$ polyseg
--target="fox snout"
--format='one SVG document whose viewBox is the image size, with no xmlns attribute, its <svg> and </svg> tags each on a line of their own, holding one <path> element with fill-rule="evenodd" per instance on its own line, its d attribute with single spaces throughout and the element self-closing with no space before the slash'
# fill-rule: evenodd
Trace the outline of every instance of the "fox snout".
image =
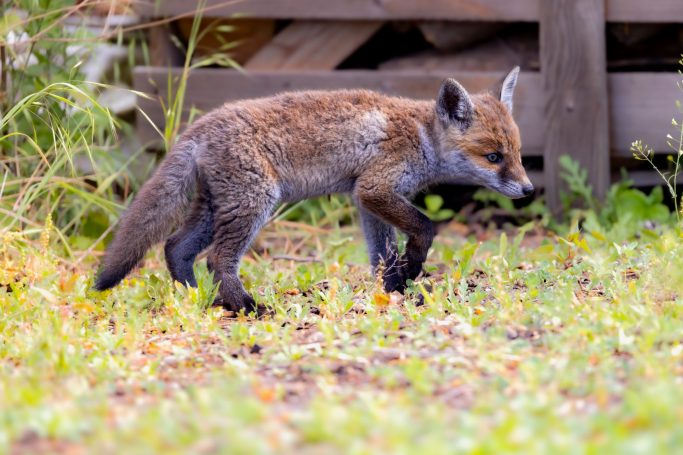
<svg viewBox="0 0 683 455">
<path fill-rule="evenodd" d="M 527 197 L 533 194 L 535 190 L 534 186 L 530 183 L 526 184 L 522 184 L 516 183 L 517 188 L 516 189 L 505 195 L 513 199 Z"/>
<path fill-rule="evenodd" d="M 507 179 L 501 178 L 499 182 L 487 185 L 492 189 L 506 196 L 514 199 L 527 197 L 533 194 L 535 190 L 533 185 L 525 174 L 524 174 L 523 178 L 518 180 L 516 179 Z"/>
<path fill-rule="evenodd" d="M 522 187 L 522 192 L 524 195 L 525 196 L 530 196 L 535 190 L 534 186 L 531 184 L 529 184 Z"/>
</svg>

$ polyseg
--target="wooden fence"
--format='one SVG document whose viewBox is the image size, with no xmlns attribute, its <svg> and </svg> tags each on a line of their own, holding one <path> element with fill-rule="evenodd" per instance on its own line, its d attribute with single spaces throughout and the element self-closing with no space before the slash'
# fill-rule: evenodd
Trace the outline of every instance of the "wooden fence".
<svg viewBox="0 0 683 455">
<path fill-rule="evenodd" d="M 515 102 L 515 113 L 522 133 L 524 157 L 543 157 L 543 171 L 531 174 L 534 184 L 544 188 L 550 207 L 557 207 L 559 197 L 558 158 L 565 153 L 571 155 L 588 170 L 590 182 L 598 196 L 604 195 L 615 174 L 610 166 L 612 159 L 630 156 L 631 141 L 641 138 L 660 152 L 670 151 L 665 138 L 671 130 L 671 120 L 677 112 L 673 101 L 682 97 L 677 88 L 680 74 L 632 72 L 606 73 L 605 22 L 683 22 L 683 2 L 679 0 L 520 0 L 304 0 L 246 0 L 239 2 L 216 0 L 207 2 L 204 16 L 225 17 L 238 13 L 253 18 L 294 19 L 291 23 L 245 64 L 246 73 L 228 69 L 197 69 L 190 74 L 186 104 L 205 111 L 229 100 L 263 96 L 294 89 L 368 88 L 392 94 L 426 99 L 434 97 L 443 78 L 456 77 L 471 91 L 492 89 L 504 74 L 497 72 L 470 71 L 455 73 L 419 70 L 336 70 L 336 66 L 370 37 L 383 22 L 395 20 L 457 20 L 538 22 L 540 33 L 540 72 L 523 72 L 520 76 Z M 169 71 L 179 76 L 181 69 L 172 66 L 180 61 L 162 26 L 150 34 L 154 66 L 135 68 L 134 85 L 137 90 L 161 96 L 168 92 Z M 140 5 L 141 13 L 150 17 L 176 17 L 191 15 L 197 3 L 183 0 L 151 0 Z M 156 124 L 163 124 L 163 114 L 159 102 L 142 99 L 140 105 Z M 640 185 L 657 183 L 654 173 L 640 171 L 630 176 Z M 142 119 L 139 130 L 143 140 L 153 140 L 153 131 Z"/>
</svg>

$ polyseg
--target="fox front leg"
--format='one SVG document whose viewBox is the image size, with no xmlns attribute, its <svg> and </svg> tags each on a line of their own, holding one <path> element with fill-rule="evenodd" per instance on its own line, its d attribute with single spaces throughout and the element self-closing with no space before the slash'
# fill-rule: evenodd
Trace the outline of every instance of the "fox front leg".
<svg viewBox="0 0 683 455">
<path fill-rule="evenodd" d="M 407 280 L 416 278 L 421 271 L 436 232 L 433 223 L 407 200 L 403 197 L 384 185 L 378 185 L 371 181 L 358 181 L 356 188 L 356 197 L 363 209 L 385 222 L 397 227 L 408 236 L 408 240 L 405 252 L 399 259 L 395 267 L 388 268 L 384 278 L 385 290 L 389 292 L 394 290 L 403 291 Z"/>
<path fill-rule="evenodd" d="M 367 246 L 369 259 L 372 267 L 373 274 L 377 274 L 380 269 L 382 270 L 384 284 L 386 289 L 395 290 L 402 286 L 405 282 L 401 268 L 399 267 L 398 254 L 395 231 L 394 227 L 384 221 L 362 207 L 358 200 L 356 201 L 359 211 L 361 223 Z"/>
</svg>

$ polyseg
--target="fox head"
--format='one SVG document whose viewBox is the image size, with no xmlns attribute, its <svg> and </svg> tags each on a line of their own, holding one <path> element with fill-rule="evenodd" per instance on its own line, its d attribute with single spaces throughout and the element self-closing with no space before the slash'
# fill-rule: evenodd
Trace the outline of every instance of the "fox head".
<svg viewBox="0 0 683 455">
<path fill-rule="evenodd" d="M 438 149 L 441 172 L 447 179 L 464 180 L 487 187 L 511 198 L 525 197 L 533 193 L 534 189 L 522 165 L 521 156 L 521 142 L 519 130 L 512 116 L 513 96 L 520 67 L 516 67 L 508 74 L 503 83 L 499 99 L 488 93 L 470 96 L 463 86 L 453 79 L 447 79 L 442 83 L 436 103 Z"/>
</svg>

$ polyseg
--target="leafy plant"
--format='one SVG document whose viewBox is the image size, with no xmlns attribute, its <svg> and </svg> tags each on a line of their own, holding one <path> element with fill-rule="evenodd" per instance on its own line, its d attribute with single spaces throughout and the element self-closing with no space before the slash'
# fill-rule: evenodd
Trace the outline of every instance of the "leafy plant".
<svg viewBox="0 0 683 455">
<path fill-rule="evenodd" d="M 491 190 L 485 189 L 480 189 L 475 192 L 473 198 L 475 201 L 482 202 L 485 206 L 492 205 L 494 206 L 510 212 L 514 211 L 515 209 L 513 201 L 509 198 L 497 192 Z"/>
<path fill-rule="evenodd" d="M 221 34 L 232 32 L 233 27 L 229 25 L 218 25 L 212 21 L 205 26 L 203 16 L 206 5 L 206 0 L 199 0 L 197 4 L 187 43 L 183 43 L 173 35 L 172 40 L 175 45 L 184 55 L 184 62 L 179 76 L 175 78 L 171 67 L 168 73 L 166 98 L 161 98 L 160 100 L 164 114 L 164 127 L 162 132 L 148 117 L 147 119 L 163 140 L 166 151 L 170 150 L 184 123 L 191 123 L 194 117 L 198 113 L 193 106 L 189 109 L 189 118 L 186 111 L 185 99 L 188 81 L 191 71 L 202 67 L 214 65 L 226 67 L 239 68 L 239 64 L 225 53 L 237 44 L 226 40 Z M 213 34 L 221 44 L 215 53 L 196 60 L 195 57 L 200 41 L 209 34 Z M 142 116 L 146 116 L 145 112 L 141 112 Z"/>
<path fill-rule="evenodd" d="M 444 221 L 453 218 L 455 212 L 451 209 L 447 209 L 443 208 L 444 200 L 440 195 L 435 194 L 431 194 L 424 197 L 425 213 L 434 221 Z"/>
<path fill-rule="evenodd" d="M 583 203 L 590 210 L 596 211 L 598 208 L 598 203 L 593 194 L 592 186 L 588 184 L 588 177 L 587 170 L 581 167 L 579 162 L 568 155 L 562 155 L 559 159 L 560 169 L 561 167 L 560 177 L 566 184 L 569 192 L 561 194 L 562 203 L 567 213 L 576 202 Z"/>
<path fill-rule="evenodd" d="M 351 223 L 356 210 L 353 205 L 350 197 L 346 195 L 333 195 L 329 196 L 324 196 L 281 206 L 271 219 L 275 221 L 299 221 L 318 226 L 334 226 L 347 225 Z"/>
<path fill-rule="evenodd" d="M 501 211 L 513 219 L 514 223 L 518 225 L 523 224 L 531 220 L 536 220 L 541 226 L 548 226 L 553 224 L 551 215 L 545 204 L 543 197 L 536 197 L 529 203 L 519 208 L 516 208 L 513 200 L 497 192 L 484 188 L 480 188 L 474 193 L 473 198 L 476 201 L 482 203 L 484 207 L 478 214 L 482 221 L 489 221 L 493 216 L 493 211 Z"/>
<path fill-rule="evenodd" d="M 170 150 L 180 129 L 182 124 L 185 105 L 185 98 L 190 71 L 194 68 L 192 61 L 200 35 L 200 26 L 204 8 L 206 4 L 206 0 L 200 0 L 197 4 L 197 8 L 195 13 L 187 46 L 185 49 L 185 59 L 181 74 L 176 83 L 174 79 L 170 68 L 168 75 L 168 85 L 167 96 L 168 104 L 161 99 L 165 120 L 164 130 L 162 134 L 166 150 Z"/>
<path fill-rule="evenodd" d="M 571 192 L 562 195 L 563 203 L 571 225 L 577 225 L 580 221 L 586 230 L 596 233 L 602 231 L 606 232 L 615 239 L 625 239 L 638 235 L 649 226 L 668 222 L 671 217 L 670 209 L 663 203 L 663 193 L 661 187 L 655 187 L 649 195 L 638 189 L 633 187 L 633 182 L 624 174 L 621 181 L 612 185 L 608 191 L 603 201 L 598 201 L 592 193 L 592 188 L 587 182 L 587 172 L 581 168 L 578 162 L 566 155 L 559 158 L 563 171 L 561 175 Z M 586 208 L 576 208 L 580 205 Z"/>
<path fill-rule="evenodd" d="M 632 181 L 626 180 L 620 184 L 616 184 L 611 187 L 607 195 L 605 207 L 602 216 L 606 221 L 613 224 L 618 223 L 640 223 L 646 221 L 661 223 L 667 222 L 671 218 L 671 213 L 668 207 L 663 203 L 664 199 L 663 191 L 661 187 L 655 187 L 648 195 L 641 191 L 631 187 Z"/>
</svg>

